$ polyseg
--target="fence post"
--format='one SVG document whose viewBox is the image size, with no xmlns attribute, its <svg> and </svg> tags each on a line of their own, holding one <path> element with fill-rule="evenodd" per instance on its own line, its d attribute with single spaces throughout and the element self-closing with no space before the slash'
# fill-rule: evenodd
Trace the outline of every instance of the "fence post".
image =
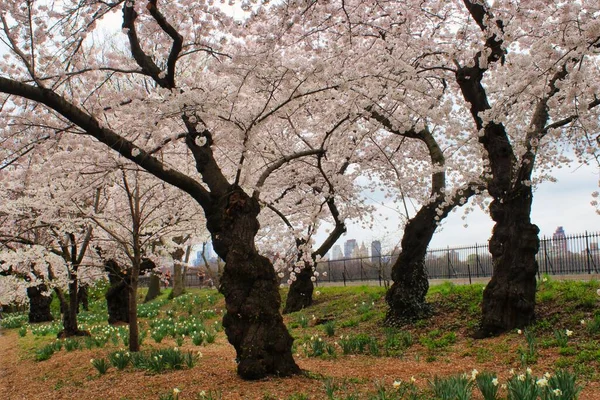
<svg viewBox="0 0 600 400">
<path fill-rule="evenodd" d="M 548 262 L 547 245 L 547 241 L 545 235 L 542 240 L 544 249 L 544 258 L 545 270 L 545 274 L 548 275 Z"/>
<path fill-rule="evenodd" d="M 588 233 L 589 232 L 585 231 L 586 250 L 586 262 L 587 266 L 588 274 L 591 274 L 590 255 L 591 257 L 589 246 Z"/>
<path fill-rule="evenodd" d="M 331 263 L 329 259 L 328 261 L 328 275 L 329 281 L 331 284 Z"/>
<path fill-rule="evenodd" d="M 470 268 L 470 264 L 468 262 L 467 264 L 467 269 L 469 281 L 469 285 L 471 285 L 472 284 L 472 280 Z"/>
<path fill-rule="evenodd" d="M 346 285 L 346 261 L 344 258 L 344 266 L 342 274 L 344 285 L 345 287 Z"/>
<path fill-rule="evenodd" d="M 364 277 L 363 271 L 364 273 L 363 268 L 363 259 L 361 256 L 360 261 L 360 274 L 361 282 L 365 281 L 364 280 L 363 275 Z"/>
<path fill-rule="evenodd" d="M 447 248 L 447 278 L 450 279 L 451 279 L 450 266 L 450 250 L 448 245 Z"/>
</svg>

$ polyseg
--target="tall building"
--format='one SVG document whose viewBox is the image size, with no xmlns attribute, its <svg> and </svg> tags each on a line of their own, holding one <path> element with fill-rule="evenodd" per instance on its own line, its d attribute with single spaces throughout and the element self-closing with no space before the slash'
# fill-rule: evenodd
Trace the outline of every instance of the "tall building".
<svg viewBox="0 0 600 400">
<path fill-rule="evenodd" d="M 374 262 L 378 262 L 382 254 L 381 253 L 381 242 L 377 240 L 371 242 L 371 262 L 376 263 Z"/>
<path fill-rule="evenodd" d="M 364 243 L 365 242 L 362 242 L 358 250 L 358 257 L 363 258 L 368 258 L 368 251 Z"/>
<path fill-rule="evenodd" d="M 562 226 L 559 226 L 554 233 L 552 238 L 553 250 L 557 253 L 562 254 L 566 254 L 568 250 L 567 245 L 567 240 L 565 232 Z"/>
<path fill-rule="evenodd" d="M 355 239 L 348 239 L 344 244 L 344 254 L 345 258 L 352 258 L 354 252 L 357 247 L 357 243 Z"/>
<path fill-rule="evenodd" d="M 332 248 L 332 254 L 331 259 L 334 260 L 339 260 L 344 258 L 341 248 L 339 245 L 334 245 Z"/>
</svg>

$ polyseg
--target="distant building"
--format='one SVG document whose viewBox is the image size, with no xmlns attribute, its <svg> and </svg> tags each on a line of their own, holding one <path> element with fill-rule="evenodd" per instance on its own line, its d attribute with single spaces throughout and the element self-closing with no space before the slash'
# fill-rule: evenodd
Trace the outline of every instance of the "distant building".
<svg viewBox="0 0 600 400">
<path fill-rule="evenodd" d="M 375 263 L 379 261 L 381 257 L 381 242 L 376 240 L 371 242 L 371 262 Z"/>
<path fill-rule="evenodd" d="M 357 243 L 355 239 L 348 239 L 344 244 L 344 254 L 345 258 L 352 258 L 356 251 L 357 247 Z"/>
<path fill-rule="evenodd" d="M 559 226 L 554 233 L 552 239 L 552 243 L 553 251 L 559 254 L 566 254 L 568 250 L 566 235 L 564 230 L 562 226 Z"/>
<path fill-rule="evenodd" d="M 341 248 L 339 245 L 334 245 L 332 249 L 332 253 L 331 260 L 339 260 L 344 258 Z"/>
<path fill-rule="evenodd" d="M 358 257 L 363 258 L 368 258 L 369 254 L 364 242 L 362 242 L 359 248 L 358 253 Z"/>
</svg>

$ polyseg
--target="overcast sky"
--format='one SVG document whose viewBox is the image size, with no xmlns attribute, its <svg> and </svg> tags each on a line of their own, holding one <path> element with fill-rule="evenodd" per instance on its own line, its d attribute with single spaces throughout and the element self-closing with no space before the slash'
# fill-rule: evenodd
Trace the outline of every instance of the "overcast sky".
<svg viewBox="0 0 600 400">
<path fill-rule="evenodd" d="M 600 231 L 600 215 L 596 214 L 595 209 L 590 203 L 593 199 L 591 193 L 598 190 L 599 176 L 597 167 L 582 166 L 578 168 L 572 167 L 556 170 L 554 176 L 559 180 L 555 183 L 547 182 L 540 184 L 534 194 L 532 220 L 540 229 L 540 236 L 551 236 L 558 226 L 563 226 L 567 235 L 582 233 L 586 231 L 593 232 Z M 479 209 L 468 215 L 466 221 L 462 219 L 463 209 L 459 209 L 443 221 L 442 226 L 436 231 L 429 248 L 437 248 L 485 243 L 490 237 L 493 224 L 489 216 Z M 400 242 L 402 233 L 399 214 L 395 209 L 401 209 L 401 204 L 389 204 L 377 207 L 383 216 L 376 218 L 373 230 L 364 228 L 357 222 L 351 220 L 348 224 L 348 232 L 336 243 L 342 247 L 346 240 L 353 238 L 360 242 L 364 241 L 369 249 L 371 240 L 381 240 L 384 253 Z M 469 226 L 464 228 L 465 223 Z"/>
</svg>

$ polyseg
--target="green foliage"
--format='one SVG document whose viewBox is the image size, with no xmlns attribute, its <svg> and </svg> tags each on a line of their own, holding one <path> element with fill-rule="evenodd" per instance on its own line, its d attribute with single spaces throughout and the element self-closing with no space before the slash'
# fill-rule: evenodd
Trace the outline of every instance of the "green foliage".
<svg viewBox="0 0 600 400">
<path fill-rule="evenodd" d="M 321 357 L 326 355 L 333 356 L 335 355 L 335 348 L 330 344 L 322 340 L 322 338 L 317 335 L 313 335 L 308 341 L 303 344 L 305 354 L 309 357 Z"/>
<path fill-rule="evenodd" d="M 111 365 L 119 370 L 123 370 L 129 364 L 131 357 L 130 358 L 130 353 L 125 351 L 117 351 L 109 354 L 108 357 L 109 361 Z"/>
<path fill-rule="evenodd" d="M 299 313 L 296 320 L 297 324 L 302 328 L 307 328 L 308 326 L 309 320 L 307 316 L 303 313 Z"/>
<path fill-rule="evenodd" d="M 332 321 L 327 321 L 327 322 L 323 324 L 323 326 L 325 333 L 328 337 L 333 337 L 335 334 L 335 321 L 331 320 Z"/>
<path fill-rule="evenodd" d="M 98 372 L 101 375 L 105 374 L 109 368 L 110 366 L 106 359 L 102 358 L 98 359 L 91 359 L 90 362 Z"/>
<path fill-rule="evenodd" d="M 456 342 L 456 334 L 453 332 L 448 332 L 443 334 L 438 330 L 432 330 L 426 335 L 419 338 L 419 342 L 429 350 L 442 349 L 447 347 Z"/>
<path fill-rule="evenodd" d="M 563 348 L 567 346 L 570 335 L 571 337 L 572 331 L 568 330 L 554 330 L 554 336 L 559 347 Z"/>
<path fill-rule="evenodd" d="M 496 374 L 487 372 L 483 372 L 475 375 L 475 383 L 480 392 L 482 393 L 484 400 L 494 400 L 498 399 L 498 393 L 499 385 L 498 380 Z"/>
<path fill-rule="evenodd" d="M 4 314 L 3 318 L 0 321 L 0 327 L 8 329 L 13 329 L 20 328 L 27 324 L 28 318 L 27 314 L 23 313 L 13 313 L 9 314 Z"/>
<path fill-rule="evenodd" d="M 335 392 L 341 389 L 341 385 L 333 379 L 331 378 L 327 378 L 324 383 L 324 389 L 328 400 L 335 400 L 335 395 L 334 397 Z"/>
<path fill-rule="evenodd" d="M 207 392 L 203 391 L 198 394 L 196 398 L 199 400 L 220 400 L 222 399 L 222 395 L 221 391 L 217 391 L 210 390 Z"/>
<path fill-rule="evenodd" d="M 548 379 L 548 384 L 545 388 L 542 398 L 544 400 L 558 399 L 565 400 L 573 400 L 577 399 L 582 387 L 576 383 L 576 375 L 564 370 L 560 370 Z"/>
<path fill-rule="evenodd" d="M 35 351 L 35 360 L 38 361 L 43 361 L 47 360 L 54 354 L 55 350 L 55 345 L 53 344 L 49 344 Z"/>
<path fill-rule="evenodd" d="M 18 333 L 20 337 L 25 337 L 27 333 L 27 325 L 24 325 L 19 328 Z"/>
<path fill-rule="evenodd" d="M 519 334 L 523 334 L 526 340 L 526 347 L 520 346 L 518 350 L 522 366 L 534 364 L 537 360 L 536 339 L 534 334 L 532 330 L 525 329 L 524 331 L 518 330 Z"/>
<path fill-rule="evenodd" d="M 600 333 L 600 315 L 595 315 L 593 319 L 586 323 L 587 327 L 587 331 L 592 335 L 596 335 Z"/>
<path fill-rule="evenodd" d="M 80 344 L 81 344 L 79 340 L 77 339 L 69 338 L 64 340 L 64 346 L 65 350 L 69 352 L 72 351 L 77 350 L 81 347 Z"/>
<path fill-rule="evenodd" d="M 526 373 L 512 375 L 512 376 L 507 383 L 508 397 L 509 400 L 535 400 L 542 394 L 541 385 L 536 384 L 536 378 L 531 374 L 531 370 L 527 369 Z"/>
<path fill-rule="evenodd" d="M 434 394 L 436 399 L 445 400 L 467 400 L 471 398 L 472 393 L 473 381 L 468 378 L 466 374 L 461 374 L 444 378 L 434 377 L 433 381 L 428 382 Z"/>
<path fill-rule="evenodd" d="M 353 336 L 345 335 L 347 336 L 341 335 L 338 343 L 342 349 L 344 355 L 351 354 L 366 353 L 367 351 L 372 355 L 379 355 L 379 347 L 376 339 L 368 335 L 364 334 L 358 334 Z"/>
</svg>

